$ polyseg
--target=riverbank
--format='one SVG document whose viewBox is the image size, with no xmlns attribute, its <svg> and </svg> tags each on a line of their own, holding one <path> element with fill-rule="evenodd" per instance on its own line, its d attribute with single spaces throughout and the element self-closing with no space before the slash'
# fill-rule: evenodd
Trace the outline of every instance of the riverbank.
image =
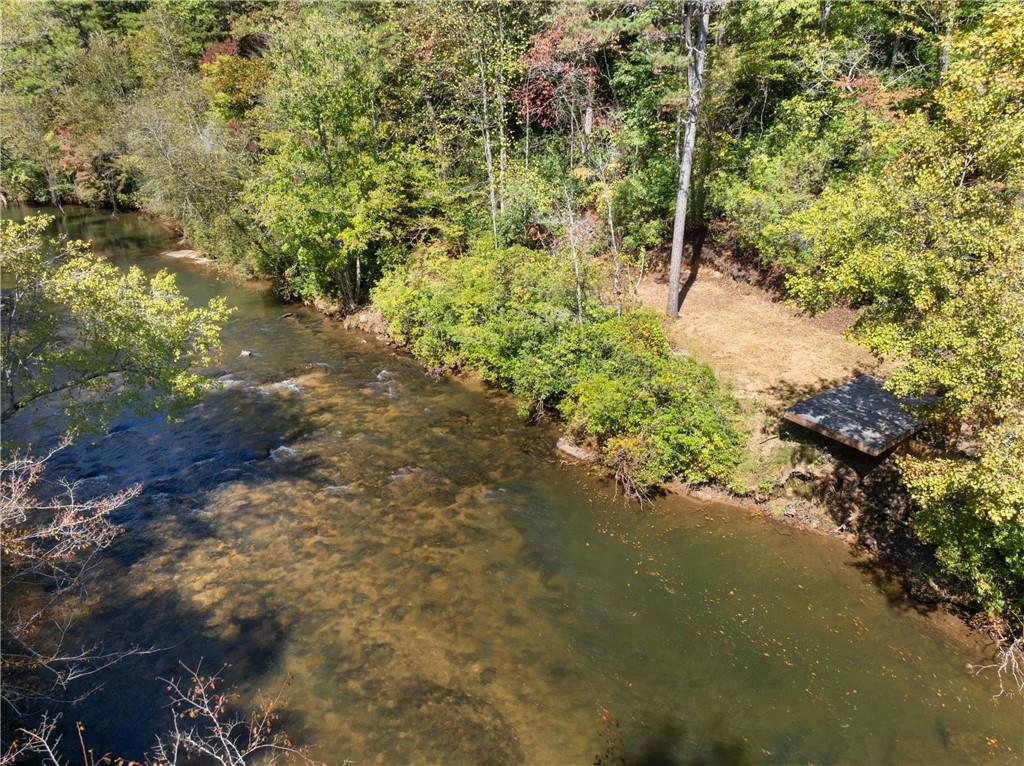
<svg viewBox="0 0 1024 766">
<path fill-rule="evenodd" d="M 655 491 L 681 496 L 696 507 L 727 506 L 781 529 L 794 528 L 828 537 L 848 547 L 857 567 L 867 573 L 879 591 L 902 609 L 923 613 L 945 634 L 966 647 L 998 646 L 1002 626 L 977 612 L 966 589 L 943 573 L 930 548 L 920 542 L 909 523 L 912 509 L 891 456 L 877 460 L 781 421 L 781 410 L 800 397 L 863 372 L 884 373 L 883 363 L 844 339 L 843 332 L 853 315 L 836 312 L 822 318 L 807 317 L 779 302 L 769 292 L 705 267 L 702 280 L 691 281 L 690 304 L 684 303 L 684 317 L 674 322 L 663 318 L 662 325 L 672 346 L 710 365 L 718 377 L 726 381 L 740 402 L 744 428 L 750 433 L 744 458 L 728 481 L 694 487 L 678 480 L 665 483 Z M 362 331 L 395 348 L 403 346 L 392 337 L 387 320 L 371 305 L 342 319 L 345 329 Z M 598 452 L 562 437 L 556 446 L 560 462 L 600 464 Z M 648 309 L 656 312 L 665 288 L 657 274 L 642 283 L 640 295 Z M 484 385 L 480 373 L 463 370 L 458 374 Z M 601 477 L 611 478 L 607 468 L 599 467 Z"/>
<path fill-rule="evenodd" d="M 815 317 L 785 304 L 782 275 L 766 272 L 761 264 L 743 263 L 727 228 L 713 226 L 685 280 L 680 315 L 675 321 L 663 316 L 662 325 L 671 344 L 709 365 L 740 401 L 744 428 L 748 434 L 744 458 L 726 484 L 695 488 L 673 481 L 665 489 L 688 496 L 731 505 L 787 525 L 839 538 L 870 562 L 873 579 L 886 592 L 898 590 L 913 608 L 941 612 L 998 648 L 1005 643 L 1008 623 L 979 611 L 968 587 L 943 571 L 931 547 L 921 542 L 911 526 L 912 506 L 891 453 L 876 459 L 782 420 L 781 412 L 796 401 L 862 374 L 888 375 L 890 364 L 846 340 L 845 332 L 856 316 L 853 310 L 836 308 Z M 651 310 L 661 313 L 667 288 L 665 275 L 655 270 L 640 283 L 637 297 Z"/>
<path fill-rule="evenodd" d="M 884 364 L 842 337 L 853 313 L 834 311 L 820 318 L 804 315 L 781 302 L 777 293 L 702 262 L 689 273 L 679 321 L 661 320 L 670 345 L 709 365 L 719 379 L 726 381 L 740 403 L 744 429 L 748 435 L 743 459 L 726 480 L 697 488 L 673 481 L 661 488 L 703 502 L 723 503 L 762 515 L 778 523 L 836 537 L 875 562 L 875 571 L 887 590 L 897 587 L 923 609 L 940 607 L 981 628 L 968 594 L 942 572 L 931 550 L 920 542 L 910 526 L 911 508 L 891 459 L 875 460 L 782 422 L 780 411 L 799 398 L 863 372 L 884 373 Z M 381 341 L 398 347 L 384 318 L 372 306 L 344 317 L 340 306 L 321 304 L 314 308 Z M 657 271 L 640 285 L 639 295 L 644 305 L 659 315 L 665 291 L 664 281 Z M 177 250 L 167 258 L 209 266 L 202 253 Z M 586 460 L 588 455 L 571 446 L 563 460 Z M 231 268 L 217 261 L 221 272 Z"/>
<path fill-rule="evenodd" d="M 743 428 L 748 435 L 743 458 L 726 480 L 696 488 L 674 480 L 659 489 L 706 502 L 722 503 L 764 516 L 780 523 L 839 538 L 876 562 L 879 575 L 890 589 L 898 582 L 909 598 L 924 606 L 944 605 L 968 622 L 976 615 L 965 592 L 941 570 L 930 549 L 919 541 L 910 525 L 911 507 L 891 458 L 874 459 L 781 421 L 781 410 L 798 399 L 861 373 L 885 374 L 884 363 L 846 340 L 842 334 L 854 315 L 836 311 L 822 317 L 808 317 L 785 305 L 771 292 L 735 279 L 703 264 L 692 272 L 679 321 L 661 320 L 666 335 L 673 348 L 709 365 L 718 378 L 726 382 L 740 403 Z M 398 346 L 384 317 L 372 306 L 343 318 L 344 327 L 369 333 L 382 342 Z M 657 313 L 664 296 L 663 279 L 656 272 L 641 284 L 639 294 L 644 306 Z M 598 462 L 596 452 L 562 439 L 559 447 L 563 460 Z"/>
<path fill-rule="evenodd" d="M 875 580 L 875 568 L 834 537 L 805 533 L 770 518 L 708 501 L 666 495 L 640 513 L 596 469 L 559 463 L 554 423 L 524 424 L 509 395 L 460 376 L 433 376 L 370 323 L 353 333 L 313 309 L 282 303 L 265 284 L 228 278 L 209 265 L 159 256 L 173 244 L 136 217 L 81 216 L 67 222 L 69 235 L 95 239 L 99 251 L 126 268 L 169 269 L 193 301 L 222 295 L 237 311 L 223 332 L 223 357 L 215 374 L 227 383 L 174 423 L 161 417 L 119 420 L 106 437 L 83 441 L 63 452 L 53 470 L 111 489 L 140 482 L 144 492 L 121 519 L 125 531 L 91 576 L 81 624 L 84 638 L 113 647 L 124 640 L 124 615 L 133 617 L 133 642 L 174 648 L 116 666 L 105 674 L 103 689 L 64 710 L 64 721 L 82 721 L 95 749 L 137 757 L 166 723 L 160 682 L 186 666 L 227 667 L 225 681 L 239 689 L 239 710 L 258 703 L 260 691 L 288 686 L 287 732 L 316 757 L 378 762 L 515 763 L 590 761 L 605 749 L 602 721 L 621 732 L 625 762 L 641 762 L 655 745 L 694 762 L 726 748 L 748 763 L 847 762 L 1007 763 L 1019 758 L 1015 701 L 991 699 L 995 682 L 964 670 L 986 656 L 980 646 Z"/>
</svg>

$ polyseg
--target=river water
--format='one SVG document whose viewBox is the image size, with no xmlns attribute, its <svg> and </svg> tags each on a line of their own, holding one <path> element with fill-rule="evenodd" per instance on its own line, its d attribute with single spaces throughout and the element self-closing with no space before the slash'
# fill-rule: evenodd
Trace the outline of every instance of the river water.
<svg viewBox="0 0 1024 766">
<path fill-rule="evenodd" d="M 327 763 L 642 763 L 1020 763 L 1024 725 L 1020 698 L 993 699 L 994 679 L 967 671 L 984 653 L 879 586 L 875 575 L 838 542 L 781 526 L 737 510 L 669 496 L 643 512 L 615 497 L 611 486 L 580 467 L 560 464 L 553 427 L 524 425 L 509 398 L 468 381 L 432 378 L 410 357 L 305 309 L 280 303 L 265 286 L 226 276 L 211 266 L 161 256 L 176 245 L 168 232 L 140 216 L 72 211 L 64 225 L 120 265 L 173 271 L 183 291 L 198 302 L 222 294 L 237 310 L 224 332 L 224 356 L 214 374 L 224 383 L 175 424 L 158 417 L 122 417 L 109 432 L 57 456 L 54 470 L 86 478 L 82 492 L 100 492 L 142 481 L 145 493 L 118 517 L 125 530 L 95 573 L 79 625 L 84 637 L 111 647 L 136 643 L 165 650 L 125 661 L 107 672 L 103 687 L 66 713 L 65 723 L 81 720 L 94 749 L 138 757 L 169 722 L 161 677 L 181 675 L 181 663 L 216 671 L 239 689 L 242 708 L 286 684 L 282 727 Z M 40 443 L 49 437 L 20 415 L 10 433 Z"/>
</svg>

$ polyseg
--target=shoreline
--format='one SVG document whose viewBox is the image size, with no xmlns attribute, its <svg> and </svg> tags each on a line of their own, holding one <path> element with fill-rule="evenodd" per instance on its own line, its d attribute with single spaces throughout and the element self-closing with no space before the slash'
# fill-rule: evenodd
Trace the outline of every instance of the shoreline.
<svg viewBox="0 0 1024 766">
<path fill-rule="evenodd" d="M 879 589 L 906 602 L 923 615 L 943 634 L 960 644 L 991 655 L 996 653 L 997 642 L 995 635 L 998 625 L 949 590 L 956 583 L 935 581 L 943 576 L 939 571 L 916 571 L 913 565 L 927 547 L 915 539 L 890 540 L 884 551 L 872 545 L 842 524 L 827 524 L 828 510 L 824 503 L 808 499 L 799 499 L 800 513 L 780 513 L 768 503 L 751 496 L 738 493 L 721 484 L 692 486 L 674 479 L 655 487 L 654 492 L 662 497 L 672 496 L 728 507 L 780 527 L 808 532 L 843 545 L 848 555 L 853 559 L 870 562 Z M 386 322 L 373 305 L 369 304 L 347 315 L 326 312 L 320 307 L 306 303 L 309 307 L 340 323 L 346 330 L 362 332 L 391 347 L 409 353 L 408 349 L 391 336 Z M 606 479 L 612 480 L 588 445 L 575 445 L 562 438 L 554 451 L 561 460 L 599 469 Z M 437 373 L 482 382 L 479 374 L 472 370 L 438 371 Z M 837 487 L 835 493 L 856 503 L 853 493 L 844 493 L 842 487 Z M 484 383 L 489 390 L 511 395 L 502 389 Z"/>
<path fill-rule="evenodd" d="M 784 497 L 773 497 L 766 501 L 757 497 L 758 491 L 740 493 L 723 484 L 691 486 L 678 481 L 667 482 L 655 488 L 655 493 L 683 497 L 733 508 L 782 527 L 811 532 L 843 543 L 851 556 L 868 559 L 884 578 L 888 587 L 897 588 L 910 603 L 932 612 L 937 611 L 957 622 L 972 639 L 970 643 L 979 646 L 995 647 L 999 624 L 934 582 L 935 572 L 925 573 L 927 592 L 921 589 L 920 575 L 901 555 L 900 541 L 883 551 L 861 539 L 846 527 L 850 520 L 837 525 L 824 522 L 829 518 L 827 505 L 815 499 L 793 495 L 787 491 L 788 477 L 772 484 L 772 490 L 782 490 Z M 303 305 L 340 324 L 347 330 L 361 331 L 379 342 L 408 353 L 408 349 L 392 337 L 386 322 L 370 302 L 354 312 L 346 313 L 340 305 L 319 301 L 315 303 L 279 297 L 282 306 Z M 173 245 L 158 255 L 230 275 L 249 283 L 260 283 L 273 291 L 273 281 L 265 276 L 244 273 L 234 266 L 195 250 L 181 236 L 181 229 L 172 222 L 142 211 L 115 211 L 142 215 L 156 222 L 179 238 Z M 600 465 L 595 461 L 557 449 L 558 454 L 568 461 L 589 465 Z M 772 500 L 785 500 L 787 497 L 800 507 L 799 512 L 780 511 L 778 505 L 772 506 Z M 475 377 L 474 371 L 438 371 L 438 374 Z M 853 495 L 839 485 L 831 491 L 844 499 L 851 499 Z M 917 554 L 925 546 L 917 542 Z M 487 385 L 494 391 L 503 390 Z"/>
</svg>

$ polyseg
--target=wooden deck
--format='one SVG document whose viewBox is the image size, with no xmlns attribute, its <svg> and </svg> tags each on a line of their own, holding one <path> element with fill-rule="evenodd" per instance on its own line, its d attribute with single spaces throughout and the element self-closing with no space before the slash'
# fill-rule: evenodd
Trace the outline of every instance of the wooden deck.
<svg viewBox="0 0 1024 766">
<path fill-rule="evenodd" d="M 853 379 L 835 388 L 823 392 L 793 405 L 782 413 L 785 419 L 872 456 L 878 456 L 893 448 L 920 429 L 921 423 L 904 406 L 911 403 L 922 404 L 924 400 L 902 400 L 884 389 L 880 379 L 865 375 Z"/>
</svg>

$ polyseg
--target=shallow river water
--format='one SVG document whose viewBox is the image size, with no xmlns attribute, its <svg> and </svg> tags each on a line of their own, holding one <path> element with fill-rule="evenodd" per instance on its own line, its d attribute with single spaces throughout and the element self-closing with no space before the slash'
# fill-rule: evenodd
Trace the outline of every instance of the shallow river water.
<svg viewBox="0 0 1024 766">
<path fill-rule="evenodd" d="M 180 662 L 217 671 L 241 691 L 241 706 L 288 683 L 282 726 L 328 764 L 489 763 L 588 764 L 612 750 L 604 762 L 657 763 L 1020 763 L 1024 723 L 1020 699 L 993 699 L 994 679 L 967 671 L 984 653 L 885 591 L 842 544 L 765 521 L 741 511 L 669 496 L 642 513 L 616 498 L 609 484 L 557 459 L 554 428 L 523 424 L 508 397 L 461 380 L 434 380 L 410 357 L 303 308 L 282 305 L 264 286 L 234 280 L 205 265 L 160 256 L 176 244 L 162 228 L 139 216 L 77 211 L 68 216 L 66 227 L 119 264 L 174 271 L 182 289 L 198 302 L 222 294 L 238 309 L 225 330 L 220 387 L 176 424 L 158 418 L 122 417 L 107 434 L 59 455 L 54 468 L 88 478 L 82 490 L 96 492 L 142 481 L 145 493 L 119 516 L 125 530 L 93 577 L 83 632 L 109 646 L 138 643 L 166 648 L 109 670 L 104 686 L 66 716 L 84 722 L 92 747 L 137 757 L 168 724 L 161 676 L 180 674 Z"/>
</svg>

